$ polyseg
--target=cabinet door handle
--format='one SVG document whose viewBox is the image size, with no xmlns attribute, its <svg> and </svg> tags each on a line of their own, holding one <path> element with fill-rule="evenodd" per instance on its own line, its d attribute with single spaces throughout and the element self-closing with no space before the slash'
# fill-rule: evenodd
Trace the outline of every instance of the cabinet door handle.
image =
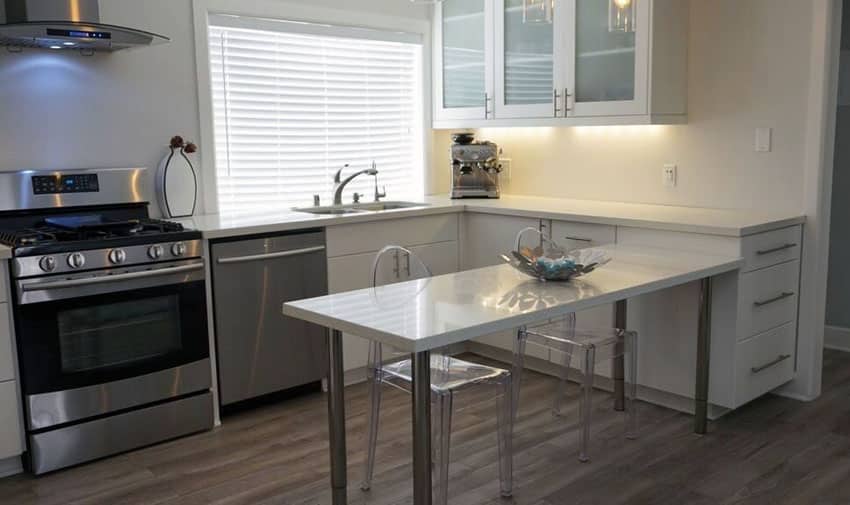
<svg viewBox="0 0 850 505">
<path fill-rule="evenodd" d="M 759 373 L 765 370 L 775 366 L 793 357 L 789 354 L 784 354 L 777 357 L 777 358 L 770 362 L 761 366 L 751 368 L 751 373 L 755 374 Z"/>
<path fill-rule="evenodd" d="M 563 239 L 577 242 L 588 243 L 592 243 L 593 239 L 578 237 L 571 236 L 567 236 Z"/>
<path fill-rule="evenodd" d="M 404 253 L 405 255 L 405 262 L 406 260 L 405 268 L 408 278 L 411 276 L 411 265 L 410 254 L 408 253 Z"/>
<path fill-rule="evenodd" d="M 560 96 L 557 89 L 553 89 L 553 117 L 557 118 L 559 113 L 561 109 L 558 106 L 558 101 L 560 97 Z"/>
<path fill-rule="evenodd" d="M 492 99 L 491 97 L 490 99 L 489 93 L 485 92 L 484 95 L 484 105 L 485 119 L 489 119 L 490 112 L 489 109 L 489 104 Z"/>
<path fill-rule="evenodd" d="M 788 243 L 774 248 L 763 250 L 759 250 L 755 253 L 760 256 L 766 255 L 783 251 L 796 247 L 797 247 L 797 243 Z"/>
<path fill-rule="evenodd" d="M 760 301 L 755 301 L 754 304 L 755 307 L 761 307 L 772 304 L 777 302 L 791 297 L 796 294 L 793 292 L 783 292 L 783 293 L 775 297 L 766 300 Z"/>
<path fill-rule="evenodd" d="M 397 250 L 394 255 L 394 267 L 393 272 L 398 280 L 400 277 L 400 262 L 399 253 Z"/>
<path fill-rule="evenodd" d="M 563 117 L 565 118 L 568 117 L 568 112 L 570 112 L 573 110 L 569 105 L 569 97 L 573 96 L 569 93 L 569 92 L 568 88 L 564 88 L 564 113 Z"/>
</svg>

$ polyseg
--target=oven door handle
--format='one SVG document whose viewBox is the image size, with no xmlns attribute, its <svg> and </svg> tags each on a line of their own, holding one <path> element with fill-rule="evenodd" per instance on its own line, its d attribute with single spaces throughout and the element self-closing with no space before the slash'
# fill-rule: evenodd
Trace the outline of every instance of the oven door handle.
<svg viewBox="0 0 850 505">
<path fill-rule="evenodd" d="M 98 285 L 132 280 L 136 280 L 197 271 L 204 268 L 203 262 L 198 264 L 186 265 L 159 269 L 98 277 L 85 278 L 43 283 L 23 284 L 20 289 L 25 292 L 41 291 L 59 289 L 65 289 L 85 286 Z"/>
</svg>

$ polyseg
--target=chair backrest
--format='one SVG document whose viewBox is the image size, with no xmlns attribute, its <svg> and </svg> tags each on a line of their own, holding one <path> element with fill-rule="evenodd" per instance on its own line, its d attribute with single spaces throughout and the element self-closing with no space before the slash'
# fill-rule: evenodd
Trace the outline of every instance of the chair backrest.
<svg viewBox="0 0 850 505">
<path fill-rule="evenodd" d="M 394 245 L 388 245 L 379 251 L 374 258 L 371 274 L 372 287 L 380 286 L 404 281 L 427 278 L 432 276 L 431 269 L 414 253 L 405 247 Z M 383 364 L 409 358 L 409 354 L 398 351 L 389 346 L 383 346 L 374 342 L 370 341 L 369 358 L 369 368 L 380 368 Z M 434 355 L 439 356 L 439 353 L 432 353 L 432 362 Z"/>
<path fill-rule="evenodd" d="M 405 247 L 394 245 L 388 245 L 379 251 L 374 258 L 371 278 L 373 287 L 405 281 L 432 277 L 431 269 L 414 253 Z"/>
</svg>

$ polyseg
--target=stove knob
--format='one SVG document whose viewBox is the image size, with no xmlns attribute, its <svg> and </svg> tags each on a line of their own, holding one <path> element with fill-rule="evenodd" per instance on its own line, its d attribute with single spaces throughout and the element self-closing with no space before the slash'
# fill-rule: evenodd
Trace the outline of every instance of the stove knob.
<svg viewBox="0 0 850 505">
<path fill-rule="evenodd" d="M 157 260 L 161 258 L 163 254 L 163 247 L 159 245 L 155 245 L 148 248 L 148 252 L 147 253 L 150 259 Z"/>
<path fill-rule="evenodd" d="M 81 253 L 72 253 L 67 258 L 67 265 L 73 269 L 77 269 L 82 268 L 85 264 L 85 256 Z"/>
<path fill-rule="evenodd" d="M 179 242 L 172 245 L 171 251 L 173 255 L 174 256 L 178 257 L 182 256 L 186 254 L 186 246 L 183 242 Z"/>
<path fill-rule="evenodd" d="M 114 249 L 109 252 L 108 258 L 111 263 L 117 265 L 124 263 L 126 260 L 126 252 L 121 249 Z"/>
<path fill-rule="evenodd" d="M 42 271 L 47 272 L 51 272 L 55 270 L 56 266 L 56 259 L 52 256 L 45 256 L 40 259 L 39 265 Z"/>
</svg>

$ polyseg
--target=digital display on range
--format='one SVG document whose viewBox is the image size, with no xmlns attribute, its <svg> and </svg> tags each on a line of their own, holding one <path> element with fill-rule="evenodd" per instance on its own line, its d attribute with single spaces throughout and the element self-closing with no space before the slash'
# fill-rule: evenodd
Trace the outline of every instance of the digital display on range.
<svg viewBox="0 0 850 505">
<path fill-rule="evenodd" d="M 74 175 L 38 176 L 32 176 L 33 191 L 35 195 L 99 192 L 99 183 L 97 174 L 76 174 Z"/>
<path fill-rule="evenodd" d="M 111 39 L 111 33 L 106 32 L 71 30 L 57 29 L 48 28 L 46 33 L 50 36 L 56 36 L 76 38 L 97 39 Z"/>
</svg>

